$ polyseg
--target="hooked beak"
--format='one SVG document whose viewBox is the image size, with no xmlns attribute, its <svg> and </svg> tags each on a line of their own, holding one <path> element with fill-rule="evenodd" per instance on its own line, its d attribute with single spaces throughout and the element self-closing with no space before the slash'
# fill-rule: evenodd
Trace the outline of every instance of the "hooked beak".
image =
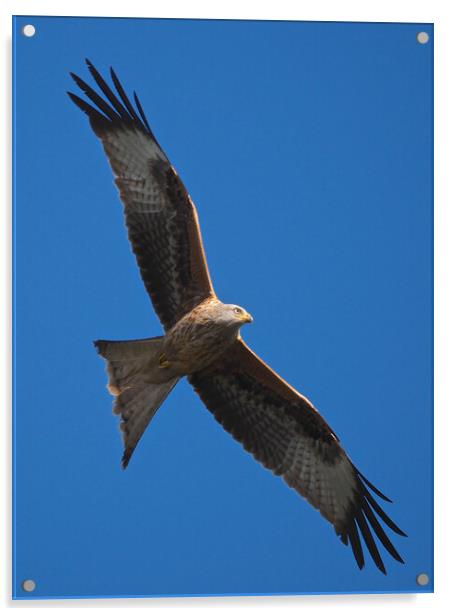
<svg viewBox="0 0 452 616">
<path fill-rule="evenodd" d="M 253 317 L 248 313 L 246 313 L 243 317 L 243 322 L 246 323 L 252 323 L 253 321 Z"/>
</svg>

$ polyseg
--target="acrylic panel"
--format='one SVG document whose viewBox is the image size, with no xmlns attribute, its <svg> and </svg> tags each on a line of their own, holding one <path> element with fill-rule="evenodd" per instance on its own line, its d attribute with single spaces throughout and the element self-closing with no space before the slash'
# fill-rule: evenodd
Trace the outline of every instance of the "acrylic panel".
<svg viewBox="0 0 452 616">
<path fill-rule="evenodd" d="M 13 594 L 14 598 L 117 597 L 193 595 L 432 592 L 433 588 L 433 389 L 432 365 L 433 133 L 433 25 L 409 23 L 335 23 L 31 17 L 14 17 L 14 489 Z M 206 258 L 215 291 L 221 301 L 246 308 L 243 314 L 220 311 L 222 319 L 255 319 L 241 330 L 247 345 L 289 384 L 310 400 L 321 415 L 277 377 L 246 372 L 233 340 L 218 338 L 215 362 L 198 369 L 192 381 L 204 395 L 204 403 L 184 377 L 171 392 L 143 434 L 126 470 L 121 469 L 122 442 L 106 381 L 105 363 L 93 346 L 94 339 L 127 340 L 162 336 L 162 328 L 142 281 L 132 247 L 156 266 L 142 275 L 178 324 L 182 312 L 174 297 L 195 298 L 204 283 L 193 262 L 195 230 L 190 205 L 175 173 L 181 178 L 197 208 Z M 129 218 L 130 245 L 121 204 L 106 155 L 88 119 L 74 101 L 83 107 L 116 163 L 129 214 L 150 223 L 141 246 Z M 179 363 L 166 347 L 161 347 L 145 383 Z M 155 203 L 175 208 L 158 229 L 153 220 Z M 136 372 L 119 383 L 123 396 L 136 391 Z M 114 89 L 110 66 L 122 85 L 111 98 L 99 75 Z M 160 263 L 182 274 L 169 283 Z M 152 132 L 176 171 L 161 157 Z M 363 477 L 394 502 L 383 501 Z M 99 93 L 97 105 L 85 82 Z M 136 89 L 142 108 L 132 99 Z M 84 63 L 88 57 L 99 73 Z"/>
</svg>

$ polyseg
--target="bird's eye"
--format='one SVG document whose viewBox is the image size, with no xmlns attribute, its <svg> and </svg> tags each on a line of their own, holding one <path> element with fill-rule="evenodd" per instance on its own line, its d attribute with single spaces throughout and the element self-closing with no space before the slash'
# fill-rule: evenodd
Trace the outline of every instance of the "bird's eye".
<svg viewBox="0 0 452 616">
<path fill-rule="evenodd" d="M 239 307 L 235 307 L 233 310 L 235 314 L 239 315 L 240 314 L 243 312 L 241 308 Z"/>
</svg>

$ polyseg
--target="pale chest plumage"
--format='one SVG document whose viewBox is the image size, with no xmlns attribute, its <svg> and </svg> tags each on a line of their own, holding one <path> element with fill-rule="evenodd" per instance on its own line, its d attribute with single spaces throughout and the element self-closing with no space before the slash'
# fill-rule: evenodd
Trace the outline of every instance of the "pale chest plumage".
<svg viewBox="0 0 452 616">
<path fill-rule="evenodd" d="M 239 327 L 231 328 L 218 318 L 216 309 L 219 303 L 217 299 L 214 303 L 210 300 L 187 314 L 166 334 L 163 346 L 163 352 L 166 359 L 174 370 L 181 374 L 191 374 L 203 369 L 212 363 L 223 354 L 226 349 L 235 341 L 238 335 Z"/>
</svg>

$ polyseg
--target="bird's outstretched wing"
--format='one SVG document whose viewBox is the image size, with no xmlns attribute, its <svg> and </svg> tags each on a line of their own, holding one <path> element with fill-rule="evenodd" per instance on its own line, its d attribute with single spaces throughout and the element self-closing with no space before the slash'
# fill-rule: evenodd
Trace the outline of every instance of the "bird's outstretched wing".
<svg viewBox="0 0 452 616">
<path fill-rule="evenodd" d="M 136 94 L 134 94 L 135 107 L 131 103 L 113 70 L 111 76 L 116 94 L 91 63 L 87 60 L 88 69 L 102 94 L 98 93 L 79 77 L 71 73 L 75 82 L 91 103 L 68 91 L 69 96 L 78 107 L 88 115 L 93 130 L 101 141 L 112 168 L 124 207 L 125 219 L 129 237 L 145 286 L 163 326 L 167 330 L 201 301 L 214 294 L 204 254 L 196 210 L 183 184 L 153 135 Z"/>
<path fill-rule="evenodd" d="M 350 544 L 359 568 L 364 566 L 363 539 L 375 564 L 382 572 L 386 573 L 374 535 L 394 559 L 404 562 L 388 537 L 378 518 L 397 534 L 405 535 L 380 507 L 372 493 L 385 500 L 391 502 L 365 478 L 350 461 L 332 430 L 310 402 L 284 381 L 273 371 L 239 339 L 231 350 L 225 353 L 222 360 L 208 370 L 190 376 L 189 380 L 207 407 L 227 431 L 236 439 L 260 462 L 274 473 L 282 476 L 286 483 L 304 497 L 329 521 L 344 544 Z"/>
</svg>

